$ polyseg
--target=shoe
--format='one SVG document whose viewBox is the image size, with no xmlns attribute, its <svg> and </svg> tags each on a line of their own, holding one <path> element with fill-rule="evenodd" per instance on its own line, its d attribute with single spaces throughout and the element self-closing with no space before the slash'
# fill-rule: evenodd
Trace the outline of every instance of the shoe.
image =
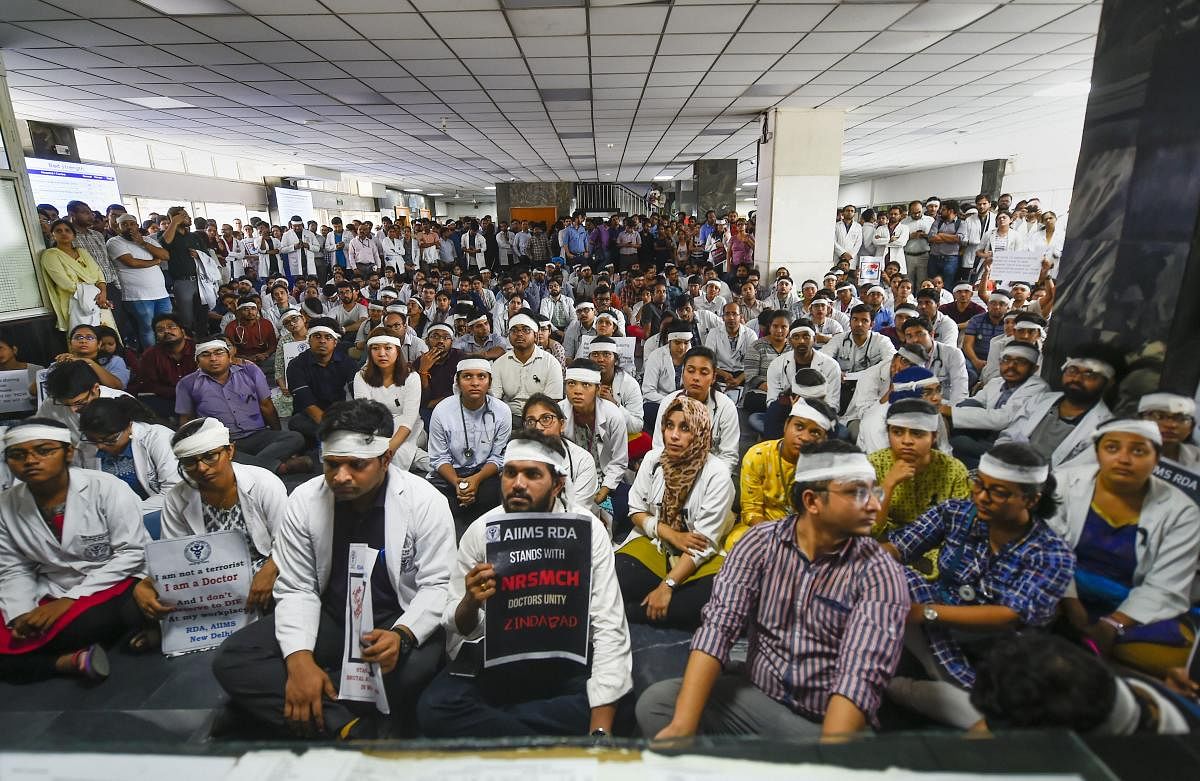
<svg viewBox="0 0 1200 781">
<path fill-rule="evenodd" d="M 287 460 L 281 463 L 279 474 L 287 474 L 310 473 L 314 471 L 314 463 L 311 457 L 304 455 L 298 455 L 287 458 Z"/>
<path fill-rule="evenodd" d="M 77 652 L 72 659 L 78 674 L 89 680 L 96 681 L 102 681 L 108 678 L 110 674 L 110 664 L 105 650 L 98 644 L 94 644 Z"/>
<path fill-rule="evenodd" d="M 371 716 L 355 717 L 338 731 L 338 741 L 374 740 L 380 736 L 380 722 Z"/>
</svg>

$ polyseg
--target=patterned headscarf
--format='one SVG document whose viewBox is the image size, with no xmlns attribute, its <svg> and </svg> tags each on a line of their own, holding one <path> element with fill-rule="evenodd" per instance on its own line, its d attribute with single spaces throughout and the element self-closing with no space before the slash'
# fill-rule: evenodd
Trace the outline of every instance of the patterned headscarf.
<svg viewBox="0 0 1200 781">
<path fill-rule="evenodd" d="M 712 445 L 712 420 L 707 406 L 681 393 L 667 407 L 662 416 L 664 424 L 668 417 L 676 411 L 682 412 L 687 426 L 695 435 L 691 443 L 681 456 L 674 458 L 668 455 L 664 449 L 660 462 L 663 470 L 664 484 L 660 523 L 665 522 L 676 530 L 686 531 L 687 527 L 680 510 L 688 498 L 698 476 L 703 468 Z"/>
</svg>

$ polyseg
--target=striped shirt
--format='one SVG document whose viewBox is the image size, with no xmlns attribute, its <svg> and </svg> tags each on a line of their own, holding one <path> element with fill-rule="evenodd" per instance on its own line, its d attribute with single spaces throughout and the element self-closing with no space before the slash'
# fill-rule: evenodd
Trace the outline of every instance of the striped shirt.
<svg viewBox="0 0 1200 781">
<path fill-rule="evenodd" d="M 836 551 L 810 562 L 795 541 L 796 516 L 781 521 L 756 525 L 736 544 L 716 578 L 711 599 L 703 610 L 703 624 L 693 638 L 692 648 L 727 664 L 731 647 L 748 623 L 749 649 L 746 668 L 751 682 L 768 696 L 808 719 L 822 721 L 831 696 L 837 693 L 853 702 L 874 726 L 882 692 L 895 671 L 900 656 L 904 626 L 910 604 L 902 568 L 872 538 L 851 537 Z"/>
<path fill-rule="evenodd" d="M 938 580 L 925 582 L 915 571 L 906 567 L 913 603 L 957 606 L 1000 605 L 1015 611 L 1024 626 L 1045 626 L 1055 617 L 1057 606 L 1072 580 L 1076 562 L 1071 548 L 1042 521 L 1036 518 L 1026 534 L 993 554 L 986 522 L 977 518 L 975 505 L 968 499 L 955 499 L 930 509 L 915 520 L 892 533 L 889 539 L 907 563 L 940 544 Z M 944 671 L 965 689 L 973 687 L 976 672 L 946 626 L 924 625 L 932 654 Z"/>
</svg>

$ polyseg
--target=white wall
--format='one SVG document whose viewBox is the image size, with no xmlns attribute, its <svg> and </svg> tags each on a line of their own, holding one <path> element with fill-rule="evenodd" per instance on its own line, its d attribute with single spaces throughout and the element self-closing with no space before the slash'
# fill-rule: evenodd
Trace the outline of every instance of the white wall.
<svg viewBox="0 0 1200 781">
<path fill-rule="evenodd" d="M 492 215 L 494 221 L 497 220 L 497 209 L 495 201 L 479 201 L 477 206 L 473 205 L 471 201 L 447 203 L 435 198 L 436 210 L 436 217 L 452 218 L 456 219 L 461 217 L 470 216 L 481 218 L 485 215 Z"/>
<path fill-rule="evenodd" d="M 901 204 L 905 209 L 908 202 L 919 199 L 923 200 L 936 194 L 943 197 L 958 196 L 974 196 L 981 188 L 983 163 L 976 162 L 923 170 L 874 179 L 864 180 L 839 186 L 838 206 L 852 204 L 859 206 Z"/>
</svg>

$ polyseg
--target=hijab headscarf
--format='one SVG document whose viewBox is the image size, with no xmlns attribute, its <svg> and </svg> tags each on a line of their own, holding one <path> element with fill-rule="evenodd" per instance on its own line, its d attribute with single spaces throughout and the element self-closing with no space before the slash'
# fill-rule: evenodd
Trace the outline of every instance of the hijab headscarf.
<svg viewBox="0 0 1200 781">
<path fill-rule="evenodd" d="M 681 512 L 682 506 L 687 500 L 699 474 L 703 468 L 712 445 L 712 420 L 706 405 L 680 393 L 667 407 L 662 416 L 664 423 L 670 415 L 677 411 L 682 412 L 686 425 L 695 435 L 691 443 L 679 457 L 672 457 L 664 450 L 660 462 L 663 470 L 664 484 L 660 523 L 665 522 L 676 530 L 687 531 L 687 526 Z"/>
</svg>

